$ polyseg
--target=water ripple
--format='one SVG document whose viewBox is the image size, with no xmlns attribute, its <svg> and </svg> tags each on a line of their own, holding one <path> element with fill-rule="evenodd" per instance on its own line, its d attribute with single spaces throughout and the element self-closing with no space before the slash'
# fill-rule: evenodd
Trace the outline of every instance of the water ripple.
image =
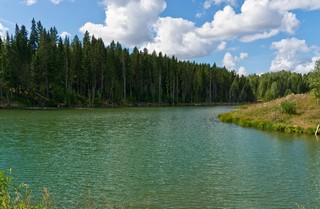
<svg viewBox="0 0 320 209">
<path fill-rule="evenodd" d="M 296 203 L 315 208 L 320 201 L 320 145 L 317 141 L 267 133 L 218 122 L 216 115 L 231 108 L 225 107 L 216 107 L 212 108 L 135 108 L 49 111 L 0 111 L 0 169 L 12 168 L 17 179 L 28 183 L 37 195 L 44 187 L 49 187 L 57 208 L 81 208 L 88 204 L 98 208 L 113 206 L 135 208 L 296 208 Z"/>
</svg>

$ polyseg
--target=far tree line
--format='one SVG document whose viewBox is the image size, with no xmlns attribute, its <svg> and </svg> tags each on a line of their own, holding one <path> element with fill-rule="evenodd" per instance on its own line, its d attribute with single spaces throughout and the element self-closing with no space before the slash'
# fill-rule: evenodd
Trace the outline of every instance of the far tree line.
<svg viewBox="0 0 320 209">
<path fill-rule="evenodd" d="M 55 106 L 60 104 L 67 106 L 97 107 L 124 104 L 144 103 L 165 104 L 224 103 L 235 103 L 263 101 L 277 98 L 293 93 L 304 93 L 309 91 L 308 82 L 309 75 L 305 75 L 284 71 L 259 75 L 240 76 L 234 71 L 229 71 L 224 67 L 179 60 L 174 56 L 170 57 L 162 53 L 150 52 L 146 49 L 140 50 L 135 47 L 132 51 L 113 41 L 107 47 L 102 39 L 91 36 L 87 31 L 81 41 L 77 35 L 70 40 L 68 36 L 63 39 L 59 36 L 56 28 L 52 27 L 48 30 L 42 26 L 41 22 L 33 19 L 30 31 L 23 25 L 20 27 L 16 25 L 15 33 L 11 36 L 8 32 L 6 37 L 0 40 L 0 99 L 21 101 L 27 105 L 46 106 Z"/>
</svg>

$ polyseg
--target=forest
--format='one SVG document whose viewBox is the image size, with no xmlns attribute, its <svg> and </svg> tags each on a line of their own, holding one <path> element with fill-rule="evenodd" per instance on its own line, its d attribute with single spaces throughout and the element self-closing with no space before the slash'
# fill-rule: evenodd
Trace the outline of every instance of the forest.
<svg viewBox="0 0 320 209">
<path fill-rule="evenodd" d="M 235 71 L 231 71 L 221 66 L 179 60 L 174 56 L 170 57 L 162 53 L 150 52 L 146 49 L 140 50 L 136 47 L 132 49 L 123 48 L 119 42 L 112 42 L 106 46 L 102 39 L 91 36 L 87 31 L 81 41 L 78 36 L 61 38 L 56 28 L 52 27 L 47 30 L 40 22 L 33 19 L 29 32 L 24 25 L 16 26 L 14 35 L 7 33 L 6 38 L 0 38 L 0 101 L 17 101 L 27 106 L 78 107 L 104 107 L 122 105 L 154 104 L 161 105 L 232 103 L 240 103 L 272 100 L 293 93 L 304 93 L 309 91 L 308 82 L 308 75 L 304 75 L 287 71 L 282 71 L 258 75 L 240 76 Z"/>
</svg>

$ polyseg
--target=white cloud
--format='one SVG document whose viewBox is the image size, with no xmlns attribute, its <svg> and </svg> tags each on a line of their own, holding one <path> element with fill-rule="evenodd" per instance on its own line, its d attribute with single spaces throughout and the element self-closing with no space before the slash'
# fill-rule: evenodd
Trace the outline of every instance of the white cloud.
<svg viewBox="0 0 320 209">
<path fill-rule="evenodd" d="M 301 73 L 305 73 L 309 72 L 314 68 L 314 64 L 316 60 L 320 58 L 315 47 L 310 47 L 306 44 L 305 40 L 301 40 L 294 38 L 289 39 L 283 39 L 278 42 L 273 42 L 271 48 L 276 50 L 276 56 L 271 63 L 270 70 L 273 71 L 288 70 Z M 312 53 L 314 55 L 308 55 L 308 53 Z"/>
<path fill-rule="evenodd" d="M 1 22 L 0 24 L 0 37 L 3 38 L 5 37 L 7 32 L 9 29 L 5 27 Z"/>
<path fill-rule="evenodd" d="M 296 29 L 299 25 L 299 23 L 298 19 L 297 19 L 295 14 L 287 12 L 285 12 L 283 16 L 282 23 L 280 29 L 280 31 L 286 32 L 290 34 L 294 34 L 294 33 Z"/>
<path fill-rule="evenodd" d="M 89 33 L 102 38 L 107 45 L 113 40 L 118 41 L 128 47 L 138 46 L 139 47 L 146 47 L 150 52 L 154 50 L 165 53 L 169 55 L 174 55 L 181 59 L 195 58 L 208 55 L 214 51 L 219 51 L 224 50 L 228 41 L 236 39 L 245 42 L 252 42 L 261 39 L 266 39 L 272 37 L 281 33 L 294 34 L 299 25 L 299 21 L 294 13 L 296 9 L 320 9 L 320 1 L 316 0 L 250 0 L 244 0 L 238 13 L 231 6 L 237 4 L 237 0 L 205 0 L 203 7 L 209 9 L 212 5 L 227 4 L 223 9 L 216 12 L 211 20 L 198 27 L 194 22 L 182 18 L 160 17 L 160 15 L 166 8 L 166 0 L 104 0 L 106 18 L 104 23 L 97 24 L 89 22 L 80 28 L 81 32 L 89 31 Z M 198 13 L 196 16 L 200 18 L 203 13 Z M 61 0 L 51 0 L 58 2 Z"/>
<path fill-rule="evenodd" d="M 203 7 L 205 8 L 203 9 L 209 9 L 209 8 L 213 6 L 211 5 L 218 5 L 223 3 L 227 4 L 232 5 L 232 6 L 236 4 L 236 0 L 206 0 L 204 3 Z"/>
<path fill-rule="evenodd" d="M 216 41 L 200 37 L 197 32 L 197 28 L 193 22 L 180 18 L 174 18 L 168 17 L 160 18 L 159 14 L 166 8 L 166 4 L 164 0 L 111 0 L 105 1 L 106 7 L 106 24 L 99 24 L 87 23 L 79 30 L 82 32 L 88 31 L 98 37 L 101 37 L 106 43 L 110 43 L 113 40 L 118 41 L 129 47 L 138 46 L 142 48 L 146 47 L 151 52 L 153 51 L 162 52 L 169 55 L 174 55 L 181 59 L 187 59 L 197 57 L 205 56 L 216 50 L 223 50 L 227 44 L 218 40 Z"/>
<path fill-rule="evenodd" d="M 106 10 L 106 17 L 105 24 L 95 24 L 90 22 L 81 27 L 80 30 L 82 32 L 88 31 L 93 34 L 97 36 L 102 38 L 106 43 L 110 43 L 113 40 L 119 41 L 124 44 L 128 46 L 132 46 L 141 45 L 148 42 L 151 42 L 153 38 L 153 34 L 152 27 L 158 20 L 158 16 L 166 7 L 166 2 L 163 0 L 105 0 Z"/>
<path fill-rule="evenodd" d="M 236 64 L 235 63 L 237 58 L 235 57 L 233 57 L 231 53 L 227 52 L 224 57 L 223 60 L 223 64 L 227 69 L 232 70 L 236 67 Z"/>
<path fill-rule="evenodd" d="M 245 53 L 241 52 L 240 55 L 240 60 L 243 60 L 247 58 L 248 57 L 248 53 Z"/>
<path fill-rule="evenodd" d="M 59 35 L 62 39 L 66 39 L 64 38 L 69 37 L 70 39 L 71 35 L 71 34 L 67 32 L 63 32 Z"/>
<path fill-rule="evenodd" d="M 58 4 L 63 0 L 51 0 L 52 3 L 57 5 Z"/>
<path fill-rule="evenodd" d="M 276 35 L 279 33 L 279 30 L 273 29 L 272 30 L 263 32 L 264 33 L 258 33 L 253 35 L 249 35 L 243 36 L 240 40 L 243 42 L 251 42 L 261 39 L 266 39 Z"/>
<path fill-rule="evenodd" d="M 258 40 L 256 39 L 268 38 L 279 33 L 280 32 L 293 33 L 299 24 L 299 22 L 294 14 L 287 12 L 289 11 L 276 10 L 271 8 L 269 0 L 246 0 L 242 5 L 240 13 L 236 13 L 234 9 L 230 5 L 225 6 L 223 10 L 216 12 L 212 21 L 204 24 L 199 30 L 200 34 L 205 37 L 212 37 L 225 40 L 239 38 L 247 42 Z"/>
<path fill-rule="evenodd" d="M 24 1 L 27 6 L 31 6 L 37 3 L 37 0 L 26 0 Z"/>
<path fill-rule="evenodd" d="M 247 74 L 246 69 L 245 67 L 241 66 L 238 71 L 239 72 L 237 72 L 240 76 L 245 75 Z"/>
<path fill-rule="evenodd" d="M 223 41 L 218 45 L 216 50 L 219 51 L 221 51 L 225 49 L 227 45 L 227 42 Z"/>
<path fill-rule="evenodd" d="M 295 72 L 301 73 L 305 74 L 308 73 L 314 69 L 316 61 L 320 59 L 320 56 L 316 56 L 314 57 L 310 60 L 308 61 L 310 62 L 305 62 L 297 65 L 295 69 Z"/>
<path fill-rule="evenodd" d="M 298 9 L 312 10 L 316 10 L 320 9 L 320 1 L 318 0 L 271 0 L 271 7 L 277 10 L 284 10 L 286 11 Z"/>
<path fill-rule="evenodd" d="M 200 18 L 202 18 L 205 14 L 205 12 L 200 12 L 196 13 L 195 17 L 199 19 Z"/>
<path fill-rule="evenodd" d="M 64 1 L 65 0 L 51 0 L 52 3 L 56 5 L 57 5 Z M 68 1 L 73 3 L 76 1 L 74 0 L 68 0 Z"/>
<path fill-rule="evenodd" d="M 235 70 L 239 72 L 240 75 L 242 72 L 242 75 L 246 72 L 244 67 L 240 67 L 238 70 L 236 67 L 236 63 L 241 61 L 247 58 L 248 58 L 248 53 L 241 52 L 239 56 L 240 57 L 234 56 L 229 52 L 226 52 L 226 53 L 223 59 L 223 65 L 229 70 Z"/>
<path fill-rule="evenodd" d="M 197 57 L 206 56 L 214 50 L 222 50 L 226 47 L 226 42 L 214 41 L 215 40 L 205 39 L 201 38 L 196 31 L 196 27 L 193 22 L 188 21 L 181 18 L 175 18 L 168 17 L 164 18 L 160 18 L 154 27 L 155 32 L 156 36 L 153 41 L 145 45 L 145 47 L 152 51 L 154 50 L 158 52 L 162 51 L 163 52 L 169 55 L 175 55 L 181 59 L 188 59 L 193 57 Z"/>
<path fill-rule="evenodd" d="M 31 6 L 37 3 L 38 0 L 24 0 L 24 2 L 27 6 Z M 51 0 L 52 3 L 57 5 L 61 3 L 63 0 Z M 68 1 L 74 2 L 74 0 L 70 0 Z"/>
</svg>

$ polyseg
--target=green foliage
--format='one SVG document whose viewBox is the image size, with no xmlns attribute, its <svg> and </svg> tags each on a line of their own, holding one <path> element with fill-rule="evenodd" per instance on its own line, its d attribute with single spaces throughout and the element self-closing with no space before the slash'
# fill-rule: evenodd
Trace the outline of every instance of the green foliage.
<svg viewBox="0 0 320 209">
<path fill-rule="evenodd" d="M 292 102 L 288 101 L 284 101 L 280 103 L 280 112 L 286 114 L 291 114 L 289 115 L 297 114 L 296 104 Z"/>
<path fill-rule="evenodd" d="M 28 185 L 22 183 L 18 186 L 14 186 L 13 183 L 13 178 L 11 175 L 11 168 L 7 174 L 4 170 L 0 170 L 0 207 L 4 209 L 47 209 L 52 208 L 49 198 L 49 194 L 47 189 L 44 190 L 43 197 L 40 203 L 34 205 L 32 202 L 31 196 L 31 192 L 29 189 Z"/>
<path fill-rule="evenodd" d="M 269 101 L 281 97 L 288 95 L 292 93 L 297 94 L 308 92 L 309 90 L 308 83 L 307 85 L 308 76 L 304 76 L 300 74 L 287 71 L 278 71 L 280 72 L 267 73 L 260 76 L 255 75 L 251 75 L 248 77 L 250 85 L 255 96 L 257 100 L 262 101 Z"/>
<path fill-rule="evenodd" d="M 316 132 L 316 128 L 310 128 L 312 127 L 308 128 L 307 128 L 304 133 L 309 134 L 314 134 Z"/>
<path fill-rule="evenodd" d="M 231 123 L 237 120 L 236 119 L 236 118 L 231 115 L 233 114 L 229 113 L 223 113 L 225 114 L 221 114 L 217 117 L 222 121 L 227 123 Z"/>
<path fill-rule="evenodd" d="M 248 105 L 238 105 L 236 106 L 235 107 L 235 108 L 240 109 L 247 109 L 248 107 Z"/>
<path fill-rule="evenodd" d="M 320 60 L 317 60 L 315 64 L 314 70 L 310 73 L 309 78 L 309 86 L 317 99 L 319 99 L 320 97 Z"/>
<path fill-rule="evenodd" d="M 80 106 L 91 107 L 123 104 L 156 103 L 165 104 L 230 102 L 237 103 L 254 102 L 258 100 L 269 100 L 283 96 L 289 93 L 303 93 L 309 91 L 304 78 L 301 74 L 282 71 L 260 75 L 240 76 L 235 72 L 222 67 L 217 67 L 216 64 L 211 65 L 179 60 L 174 56 L 170 57 L 161 53 L 150 52 L 146 49 L 140 50 L 135 47 L 132 51 L 113 41 L 108 45 L 100 38 L 93 37 L 87 31 L 81 41 L 77 35 L 72 39 L 59 37 L 57 29 L 53 26 L 48 30 L 42 26 L 41 22 L 36 22 L 33 18 L 29 37 L 25 26 L 16 26 L 15 34 L 10 37 L 9 33 L 3 42 L 0 38 L 0 98 L 15 99 L 25 97 L 26 105 L 47 106 Z M 28 92 L 27 97 L 23 92 Z"/>
</svg>

